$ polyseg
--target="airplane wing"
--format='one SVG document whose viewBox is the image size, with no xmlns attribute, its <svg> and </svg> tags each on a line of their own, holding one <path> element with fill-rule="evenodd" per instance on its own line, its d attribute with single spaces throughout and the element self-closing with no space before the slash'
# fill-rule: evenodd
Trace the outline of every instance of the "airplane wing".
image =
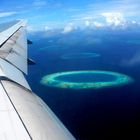
<svg viewBox="0 0 140 140">
<path fill-rule="evenodd" d="M 54 114 L 50 109 L 37 95 L 33 93 L 30 87 L 24 77 L 23 73 L 27 74 L 27 37 L 26 39 L 25 25 L 27 24 L 22 21 L 14 21 L 3 24 L 0 24 L 0 140 L 75 140 L 75 139 L 58 118 Z"/>
</svg>

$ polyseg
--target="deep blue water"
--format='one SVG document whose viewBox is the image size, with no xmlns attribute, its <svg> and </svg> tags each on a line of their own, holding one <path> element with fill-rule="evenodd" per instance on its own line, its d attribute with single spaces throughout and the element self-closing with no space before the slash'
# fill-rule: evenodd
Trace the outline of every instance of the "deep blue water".
<svg viewBox="0 0 140 140">
<path fill-rule="evenodd" d="M 140 51 L 140 47 L 139 43 L 134 43 L 139 41 L 140 32 L 131 30 L 133 31 L 101 31 L 87 32 L 79 31 L 65 35 L 59 34 L 52 36 L 46 36 L 45 37 L 46 33 L 40 32 L 32 34 L 28 37 L 35 43 L 31 46 L 29 46 L 29 56 L 36 61 L 37 64 L 33 66 L 29 66 L 29 73 L 27 79 L 32 88 L 34 92 L 42 98 L 49 106 L 70 131 L 78 140 L 96 140 L 124 138 L 124 139 L 132 137 L 134 140 L 134 137 L 140 138 L 139 132 L 140 120 Z M 40 84 L 41 78 L 46 75 L 58 72 L 71 71 L 80 70 L 99 70 L 119 72 L 120 73 L 125 74 L 133 78 L 135 82 L 128 85 L 121 86 L 96 90 L 81 90 L 63 89 L 44 86 Z M 68 60 L 61 59 L 61 55 L 65 55 L 68 53 L 85 53 L 83 52 L 96 53 L 100 54 L 100 57 L 95 58 L 75 59 L 66 59 Z"/>
<path fill-rule="evenodd" d="M 65 59 L 85 59 L 89 58 L 100 57 L 100 55 L 95 53 L 89 53 L 83 52 L 85 53 L 72 53 L 68 54 L 64 55 L 66 54 L 62 55 L 62 57 L 60 58 Z"/>
</svg>

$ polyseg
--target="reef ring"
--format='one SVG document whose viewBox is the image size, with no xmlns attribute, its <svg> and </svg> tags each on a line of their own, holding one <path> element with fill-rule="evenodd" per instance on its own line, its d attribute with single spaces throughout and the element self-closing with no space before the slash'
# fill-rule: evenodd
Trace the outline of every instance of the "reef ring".
<svg viewBox="0 0 140 140">
<path fill-rule="evenodd" d="M 126 75 L 115 72 L 107 71 L 101 71 L 95 70 L 97 71 L 92 70 L 94 71 L 76 71 L 60 72 L 44 76 L 41 80 L 40 83 L 44 85 L 61 88 L 79 89 L 98 89 L 107 87 L 118 86 L 128 84 L 134 81 L 133 80 L 131 77 L 130 77 Z"/>
</svg>

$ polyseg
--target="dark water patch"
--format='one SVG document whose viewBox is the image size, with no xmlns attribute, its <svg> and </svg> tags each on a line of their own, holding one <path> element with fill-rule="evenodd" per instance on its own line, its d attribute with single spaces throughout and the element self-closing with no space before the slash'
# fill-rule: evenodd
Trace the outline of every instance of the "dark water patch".
<svg viewBox="0 0 140 140">
<path fill-rule="evenodd" d="M 62 59 L 84 59 L 91 58 L 100 57 L 100 54 L 96 53 L 86 53 L 82 52 L 84 53 L 74 53 L 66 54 L 61 56 Z"/>
</svg>

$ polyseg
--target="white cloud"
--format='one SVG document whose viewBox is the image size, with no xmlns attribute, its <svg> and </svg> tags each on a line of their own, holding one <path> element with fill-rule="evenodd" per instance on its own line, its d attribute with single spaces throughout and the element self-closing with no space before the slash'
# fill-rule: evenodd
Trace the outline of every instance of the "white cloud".
<svg viewBox="0 0 140 140">
<path fill-rule="evenodd" d="M 140 19 L 139 17 L 140 13 L 140 5 L 139 0 L 117 0 L 115 1 L 111 0 L 113 1 L 109 1 L 103 2 L 104 3 L 98 2 L 92 3 L 87 6 L 86 5 L 84 10 L 80 9 L 79 7 L 79 11 L 81 10 L 81 12 L 77 12 L 78 13 L 73 15 L 73 19 L 77 22 L 81 23 L 83 22 L 85 26 L 91 27 L 89 26 L 92 26 L 93 28 L 93 23 L 94 25 L 94 27 L 102 27 L 103 23 L 105 28 L 105 26 L 109 26 L 116 29 L 116 28 L 120 28 L 124 29 L 129 25 L 127 24 L 131 22 L 135 24 L 138 23 Z M 136 21 L 134 22 L 132 22 L 132 21 Z M 95 22 L 95 24 L 94 24 L 93 22 Z M 83 24 L 80 25 L 83 26 Z M 99 23 L 101 24 L 98 24 Z"/>
<path fill-rule="evenodd" d="M 126 21 L 124 18 L 123 14 L 118 12 L 109 12 L 105 13 L 102 13 L 100 14 L 106 18 L 106 23 L 109 25 L 119 26 L 120 25 L 124 25 Z"/>
<path fill-rule="evenodd" d="M 89 22 L 91 21 L 87 20 L 85 22 L 85 26 L 89 27 L 91 23 Z"/>
<path fill-rule="evenodd" d="M 66 25 L 63 30 L 62 33 L 65 33 L 63 34 L 71 32 L 77 28 L 72 24 L 74 23 L 70 23 Z"/>
<path fill-rule="evenodd" d="M 95 21 L 94 20 L 93 25 L 98 28 L 106 26 L 104 24 L 100 22 Z"/>
<path fill-rule="evenodd" d="M 110 1 L 107 1 L 103 3 L 99 2 L 100 3 L 96 2 L 98 3 L 92 3 L 89 5 L 89 9 L 90 7 L 94 13 L 103 13 L 103 12 L 105 13 L 112 12 L 112 11 L 117 13 L 118 12 L 124 13 L 125 15 L 125 16 L 134 18 L 135 17 L 139 16 L 140 10 L 140 4 L 139 0 L 115 0 L 117 1 L 113 0 L 108 0 Z"/>
<path fill-rule="evenodd" d="M 33 2 L 33 4 L 34 6 L 39 8 L 45 6 L 46 6 L 47 2 L 46 4 L 46 1 L 42 0 L 37 0 Z"/>
<path fill-rule="evenodd" d="M 97 13 L 94 12 L 93 14 L 92 12 L 79 15 L 79 18 L 78 16 L 74 18 L 74 21 L 77 21 L 77 23 L 81 23 L 83 22 L 86 27 L 94 27 L 98 28 L 105 27 L 110 26 L 108 27 L 116 28 L 118 27 L 124 29 L 127 27 L 128 23 L 130 23 L 130 21 L 128 21 L 128 19 L 124 16 L 123 12 L 112 11 L 108 12 L 103 12 L 101 11 Z M 78 24 L 79 27 L 79 25 L 83 26 L 83 24 Z M 136 24 L 136 21 L 135 22 Z"/>
<path fill-rule="evenodd" d="M 132 24 L 136 24 L 138 23 L 134 20 L 133 19 Z"/>
<path fill-rule="evenodd" d="M 128 27 L 136 25 L 140 25 L 139 24 L 137 21 L 133 20 L 128 20 L 128 19 L 124 17 L 123 13 L 119 12 L 103 12 L 105 13 L 100 13 L 99 20 L 94 18 L 94 17 L 90 20 L 85 20 L 85 26 L 92 27 L 100 28 L 105 27 L 109 27 L 113 29 L 126 29 Z M 103 20 L 100 20 L 101 19 Z"/>
<path fill-rule="evenodd" d="M 86 17 L 82 17 L 81 20 L 92 20 L 93 18 L 93 16 L 84 16 Z"/>
<path fill-rule="evenodd" d="M 36 0 L 33 2 L 33 6 L 37 8 L 47 7 L 52 8 L 59 8 L 63 5 L 59 2 L 54 1 L 56 0 Z"/>
<path fill-rule="evenodd" d="M 88 27 L 93 27 L 100 28 L 106 26 L 102 23 L 97 21 L 90 20 L 86 20 L 85 22 L 85 26 Z"/>
<path fill-rule="evenodd" d="M 34 24 L 36 25 L 29 24 L 28 23 L 26 28 L 28 32 L 35 32 L 40 31 L 44 31 L 44 27 L 40 24 Z"/>
<path fill-rule="evenodd" d="M 28 32 L 33 32 L 34 30 L 33 26 L 27 26 L 26 29 Z"/>
<path fill-rule="evenodd" d="M 4 17 L 11 16 L 17 13 L 15 12 L 0 12 L 0 17 Z"/>
<path fill-rule="evenodd" d="M 45 31 L 48 31 L 52 29 L 48 26 L 45 26 Z"/>
<path fill-rule="evenodd" d="M 137 53 L 133 55 L 130 59 L 124 60 L 122 61 L 121 65 L 130 67 L 138 65 L 140 65 L 140 52 L 137 52 Z"/>
</svg>

